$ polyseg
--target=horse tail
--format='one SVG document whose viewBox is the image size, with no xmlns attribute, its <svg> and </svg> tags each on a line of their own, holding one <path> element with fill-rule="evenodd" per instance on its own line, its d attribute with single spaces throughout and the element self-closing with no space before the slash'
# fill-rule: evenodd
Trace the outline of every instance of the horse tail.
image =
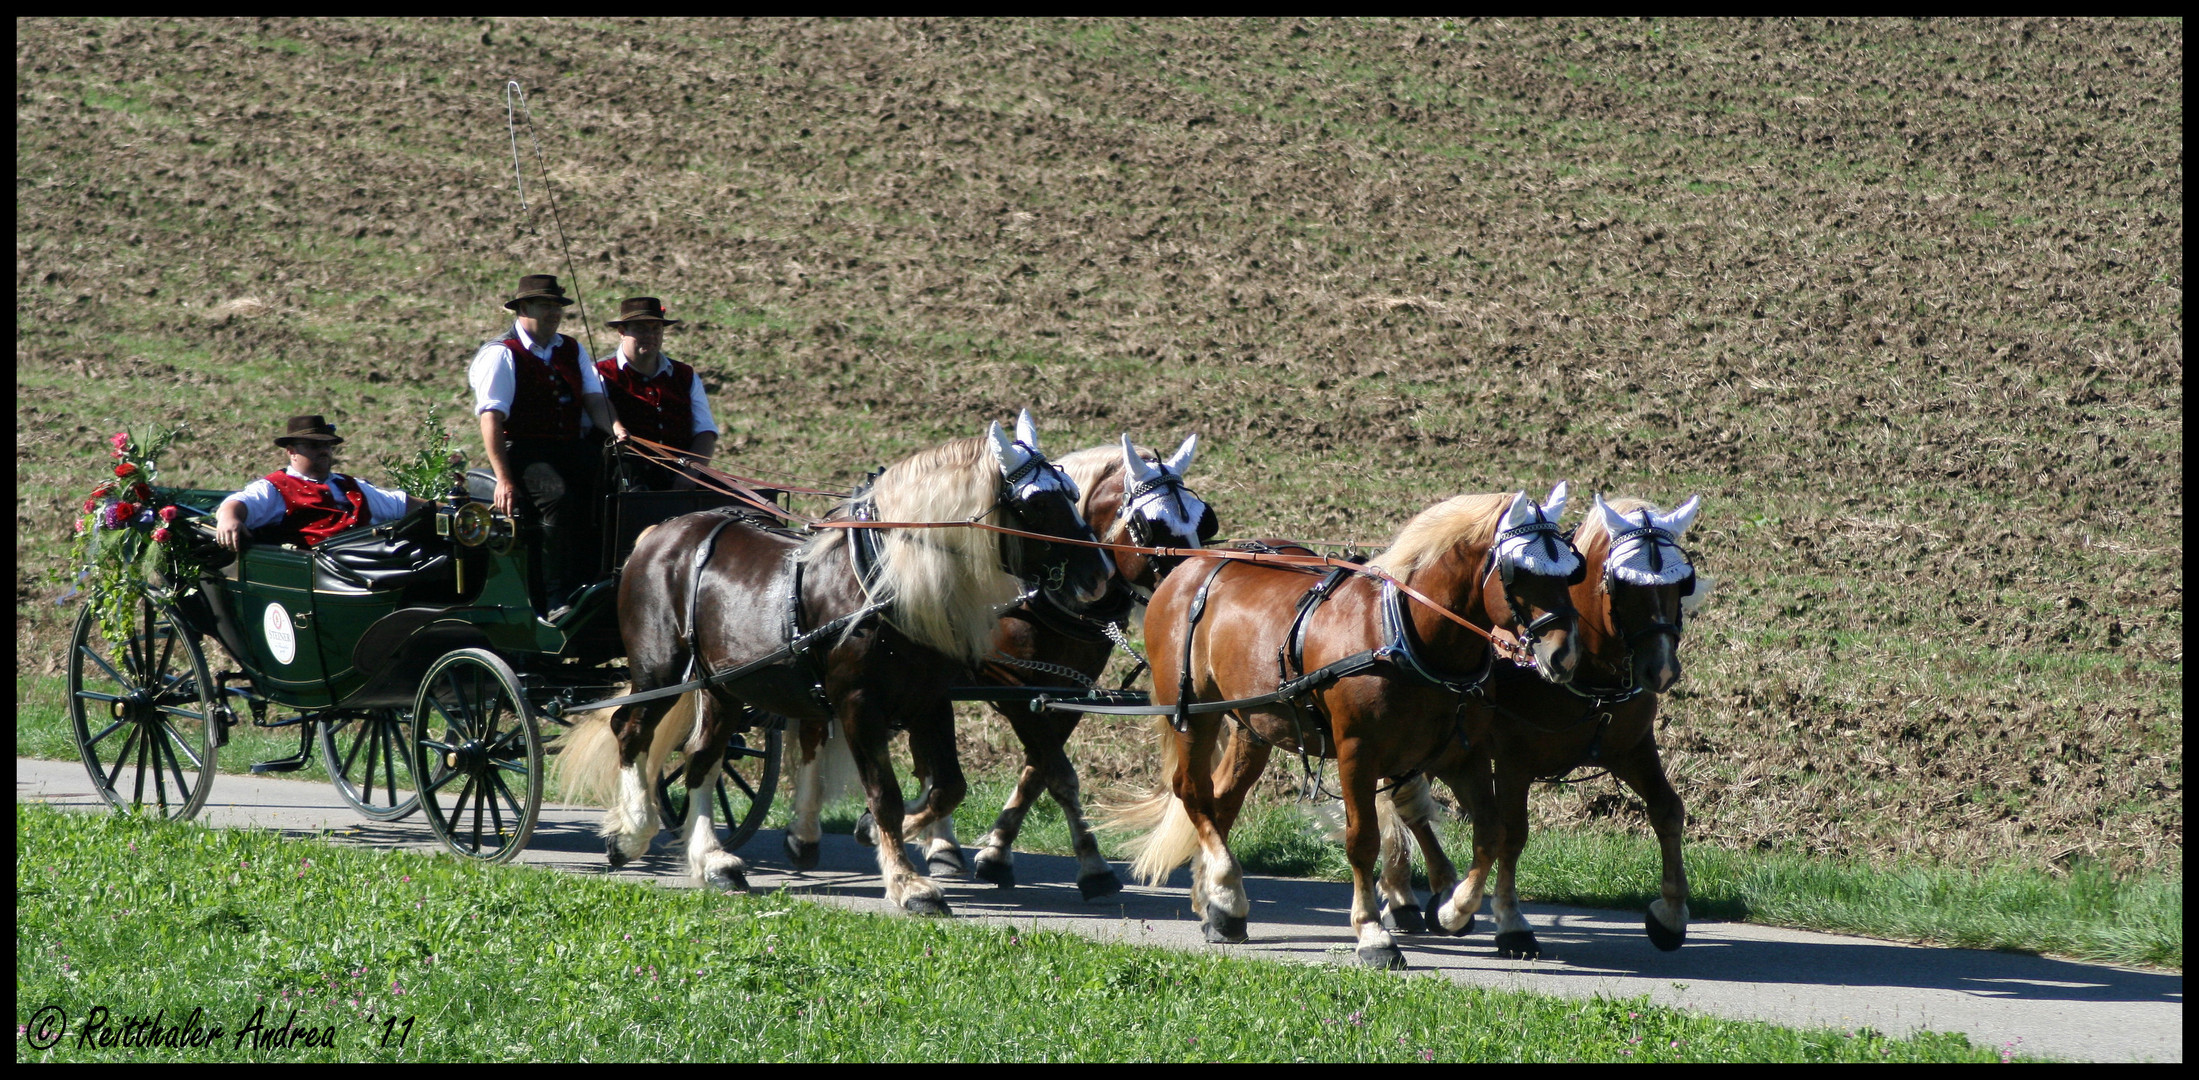
<svg viewBox="0 0 2199 1080">
<path fill-rule="evenodd" d="M 1175 868 L 1187 862 L 1199 849 L 1199 837 L 1181 800 L 1173 792 L 1173 778 L 1183 765 L 1181 739 L 1163 717 L 1156 723 L 1161 761 L 1156 789 L 1126 804 L 1101 806 L 1104 818 L 1100 827 L 1110 832 L 1135 833 L 1124 845 L 1124 852 L 1132 857 L 1131 873 L 1146 886 L 1161 884 Z"/>
<path fill-rule="evenodd" d="M 619 744 L 611 725 L 615 710 L 606 709 L 583 715 L 560 741 L 554 772 L 564 799 L 593 805 L 610 807 L 616 797 L 620 755 Z M 695 692 L 681 697 L 656 728 L 648 756 L 648 778 L 660 775 L 665 758 L 685 740 L 695 721 Z"/>
<path fill-rule="evenodd" d="M 850 742 L 842 734 L 827 738 L 819 748 L 815 766 L 823 771 L 819 783 L 822 805 L 841 800 L 862 790 Z M 834 729 L 839 728 L 835 720 Z"/>
</svg>

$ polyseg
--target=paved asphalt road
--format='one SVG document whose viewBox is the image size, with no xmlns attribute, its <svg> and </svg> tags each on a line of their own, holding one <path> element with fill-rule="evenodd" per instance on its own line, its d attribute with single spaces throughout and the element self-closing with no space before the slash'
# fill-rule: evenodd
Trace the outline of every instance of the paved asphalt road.
<svg viewBox="0 0 2199 1080">
<path fill-rule="evenodd" d="M 1660 954 L 1641 933 L 1642 914 L 1523 904 L 1546 952 L 1538 962 L 1497 959 L 1484 913 L 1478 933 L 1465 938 L 1403 938 L 1412 969 L 1469 984 L 1568 996 L 1639 997 L 1704 1013 L 1802 1027 L 1872 1027 L 1893 1035 L 1924 1029 L 1965 1033 L 1979 1043 L 2036 1055 L 2095 1061 L 2182 1061 L 2182 975 L 2122 969 L 2029 956 L 1917 946 L 1736 923 L 1697 922 L 1680 952 Z M 1186 900 L 1187 872 L 1160 889 L 1129 888 L 1103 902 L 1084 904 L 1075 889 L 1073 859 L 1023 854 L 1015 862 L 1021 886 L 1008 891 L 968 880 L 948 883 L 949 900 L 961 918 L 1069 931 L 1102 940 L 1206 951 Z M 223 774 L 200 820 L 223 827 L 253 825 L 373 847 L 434 850 L 433 840 L 418 819 L 386 825 L 367 823 L 341 804 L 327 784 Z M 1230 949 L 1242 955 L 1305 962 L 1349 960 L 1347 884 L 1248 876 L 1253 941 Z M 856 910 L 885 910 L 872 852 L 845 836 L 826 835 L 820 868 L 806 875 L 781 872 L 780 833 L 765 830 L 742 850 L 755 890 L 785 889 Z M 599 810 L 548 806 L 523 861 L 576 873 L 686 888 L 687 879 L 660 835 L 657 850 L 621 872 L 609 872 L 593 830 Z M 98 808 L 80 764 L 17 759 L 18 799 L 78 809 Z"/>
</svg>

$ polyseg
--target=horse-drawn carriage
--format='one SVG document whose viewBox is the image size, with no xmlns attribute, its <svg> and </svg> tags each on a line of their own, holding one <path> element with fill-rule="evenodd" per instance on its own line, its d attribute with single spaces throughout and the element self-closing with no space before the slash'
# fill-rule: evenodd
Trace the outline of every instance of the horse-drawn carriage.
<svg viewBox="0 0 2199 1080">
<path fill-rule="evenodd" d="M 561 722 L 568 707 L 624 683 L 613 573 L 583 591 L 555 623 L 537 616 L 529 581 L 539 552 L 527 530 L 487 507 L 494 483 L 475 474 L 468 489 L 396 521 L 346 531 L 315 547 L 254 543 L 232 558 L 213 546 L 207 523 L 228 491 L 163 489 L 156 495 L 184 511 L 182 523 L 219 563 L 190 590 L 158 582 L 139 599 L 133 632 L 114 642 L 95 605 L 87 605 L 72 634 L 67 668 L 70 718 L 83 761 L 103 799 L 118 807 L 140 805 L 168 818 L 189 819 L 204 805 L 232 726 L 297 729 L 297 754 L 253 765 L 253 772 L 295 771 L 317 754 L 344 800 L 370 819 L 392 822 L 425 807 L 433 834 L 458 854 L 491 862 L 510 859 L 528 843 L 543 802 L 545 722 Z M 777 783 L 782 735 L 773 718 L 761 718 L 729 748 L 717 819 L 737 846 L 760 826 Z M 607 497 L 603 570 L 612 570 L 643 529 L 667 518 L 731 501 L 715 493 L 626 491 Z M 218 641 L 240 670 L 213 670 L 205 640 Z"/>
</svg>

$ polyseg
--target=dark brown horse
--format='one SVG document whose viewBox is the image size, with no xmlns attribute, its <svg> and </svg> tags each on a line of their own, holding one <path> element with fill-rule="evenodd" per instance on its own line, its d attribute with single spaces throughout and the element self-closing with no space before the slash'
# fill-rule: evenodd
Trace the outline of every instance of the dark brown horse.
<svg viewBox="0 0 2199 1080">
<path fill-rule="evenodd" d="M 1422 770 L 1456 742 L 1458 704 L 1500 663 L 1486 634 L 1498 626 L 1515 630 L 1530 647 L 1535 667 L 1553 682 L 1571 678 L 1575 663 L 1574 613 L 1567 586 L 1583 565 L 1540 505 L 1524 493 L 1458 496 L 1416 515 L 1373 566 L 1468 621 L 1478 634 L 1422 603 L 1407 601 L 1394 583 L 1339 571 L 1319 578 L 1273 566 L 1222 561 L 1171 575 L 1156 591 L 1146 620 L 1156 703 L 1224 702 L 1271 697 L 1291 682 L 1303 692 L 1227 712 L 1239 728 L 1231 738 L 1219 712 L 1181 711 L 1160 729 L 1168 787 L 1117 814 L 1114 826 L 1149 830 L 1132 870 L 1154 884 L 1187 859 L 1193 860 L 1191 899 L 1211 942 L 1245 941 L 1248 899 L 1226 837 L 1273 747 L 1333 759 L 1346 809 L 1346 846 L 1354 877 L 1353 925 L 1360 961 L 1378 967 L 1403 967 L 1404 959 L 1378 918 L 1374 881 L 1379 842 L 1375 800 L 1377 782 Z M 1562 512 L 1563 484 L 1552 493 L 1550 510 Z"/>
<path fill-rule="evenodd" d="M 1086 612 L 1071 612 L 1044 592 L 1027 598 L 1001 618 L 992 656 L 977 671 L 981 683 L 1008 686 L 1095 685 L 1116 645 L 1101 624 L 1112 623 L 1124 634 L 1162 577 L 1179 560 L 1114 549 L 1116 573 L 1108 595 Z M 1077 451 L 1058 460 L 1082 493 L 1079 509 L 1103 542 L 1147 547 L 1198 548 L 1219 529 L 1212 511 L 1181 480 L 1195 453 L 1197 435 L 1191 436 L 1168 458 L 1134 448 L 1125 434 L 1120 447 L 1104 446 Z M 1011 725 L 1025 753 L 1017 785 L 976 853 L 974 877 L 1005 888 L 1015 885 L 1012 850 L 1024 818 L 1043 787 L 1063 810 L 1078 863 L 1077 884 L 1085 900 L 1119 893 L 1122 882 L 1100 852 L 1083 812 L 1077 772 L 1064 751 L 1083 714 L 1031 709 L 1027 701 L 996 702 L 993 706 Z M 963 873 L 961 846 L 953 835 L 951 818 L 937 818 L 924 837 L 929 870 L 936 876 Z M 915 761 L 918 778 L 929 776 L 929 762 Z M 866 841 L 864 824 L 858 822 L 857 837 Z"/>
<path fill-rule="evenodd" d="M 1603 767 L 1643 798 L 1663 856 L 1662 894 L 1645 915 L 1646 934 L 1659 949 L 1676 950 L 1686 937 L 1688 887 L 1681 854 L 1684 806 L 1664 774 L 1654 732 L 1659 697 L 1682 677 L 1678 649 L 1684 612 L 1699 594 L 1694 568 L 1679 543 L 1701 505 L 1694 497 L 1670 515 L 1637 498 L 1606 504 L 1600 497 L 1575 539 L 1587 566 L 1583 580 L 1572 589 L 1583 656 L 1576 677 L 1562 687 L 1501 670 L 1461 713 L 1466 739 L 1424 770 L 1447 783 L 1467 807 L 1473 820 L 1474 863 L 1462 882 L 1436 839 L 1431 820 L 1434 807 L 1425 776 L 1397 786 L 1385 804 L 1423 846 L 1440 929 L 1457 935 L 1470 931 L 1494 862 L 1496 875 L 1491 897 L 1499 953 L 1507 958 L 1539 956 L 1539 944 L 1518 909 L 1515 870 L 1528 833 L 1527 795 L 1535 779 L 1559 777 L 1582 765 Z M 1386 922 L 1413 931 L 1423 923 L 1410 884 L 1409 852 L 1394 825 L 1384 822 L 1382 891 L 1388 906 Z"/>
<path fill-rule="evenodd" d="M 850 748 L 880 834 L 879 861 L 888 901 L 914 913 L 948 914 L 940 889 L 910 866 L 899 838 L 957 805 L 963 794 L 948 693 L 990 649 L 999 610 L 1022 592 L 1021 567 L 1080 604 L 1098 599 L 1114 569 L 1095 547 L 1037 541 L 975 528 L 824 530 L 803 542 L 740 515 L 706 513 L 677 518 L 645 534 L 624 566 L 619 621 L 637 694 L 771 660 L 798 638 L 814 645 L 729 681 L 716 681 L 701 694 L 681 776 L 688 790 L 687 860 L 697 880 L 728 889 L 744 886 L 742 861 L 722 849 L 710 820 L 710 799 L 728 739 L 750 707 L 796 719 L 806 757 L 836 728 Z M 1027 413 L 1012 442 L 993 424 L 989 439 L 959 439 L 895 463 L 836 515 L 883 522 L 961 522 L 974 519 L 1064 539 L 1091 541 L 1066 478 L 1041 454 Z M 602 832 L 614 867 L 643 852 L 657 829 L 656 802 L 644 770 L 654 729 L 676 700 L 662 697 L 620 706 L 608 723 L 613 740 L 576 730 L 562 771 L 583 786 L 616 787 Z M 890 733 L 903 728 L 935 767 L 935 798 L 904 823 L 903 799 L 886 753 Z"/>
</svg>

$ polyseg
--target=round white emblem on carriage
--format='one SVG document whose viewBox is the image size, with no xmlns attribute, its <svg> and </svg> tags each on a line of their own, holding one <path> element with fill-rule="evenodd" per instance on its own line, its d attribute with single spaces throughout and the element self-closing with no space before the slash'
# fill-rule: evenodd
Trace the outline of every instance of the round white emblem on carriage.
<svg viewBox="0 0 2199 1080">
<path fill-rule="evenodd" d="M 265 610 L 263 621 L 264 637 L 270 653 L 279 664 L 289 665 L 296 657 L 296 645 L 291 615 L 278 603 L 271 603 Z"/>
</svg>

